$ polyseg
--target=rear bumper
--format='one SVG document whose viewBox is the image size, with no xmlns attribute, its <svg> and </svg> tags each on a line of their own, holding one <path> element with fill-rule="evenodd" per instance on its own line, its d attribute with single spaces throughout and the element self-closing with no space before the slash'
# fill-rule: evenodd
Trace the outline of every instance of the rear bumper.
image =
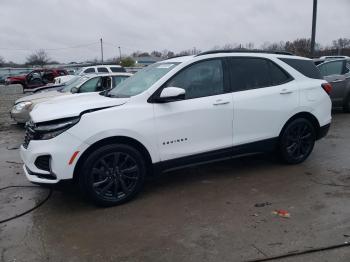
<svg viewBox="0 0 350 262">
<path fill-rule="evenodd" d="M 324 137 L 328 134 L 330 128 L 330 124 L 326 124 L 328 125 L 325 125 L 321 127 L 320 127 L 317 137 L 317 139 L 320 139 Z"/>
</svg>

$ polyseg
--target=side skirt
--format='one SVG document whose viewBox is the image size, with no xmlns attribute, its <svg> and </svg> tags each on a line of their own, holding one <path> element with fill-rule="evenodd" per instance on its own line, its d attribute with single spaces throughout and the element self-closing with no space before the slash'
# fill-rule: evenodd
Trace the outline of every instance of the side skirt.
<svg viewBox="0 0 350 262">
<path fill-rule="evenodd" d="M 272 138 L 264 140 L 241 145 L 223 149 L 188 156 L 175 159 L 168 160 L 160 162 L 154 164 L 154 174 L 158 174 L 184 168 L 215 162 L 229 159 L 248 155 L 260 153 L 266 153 L 274 151 L 276 149 L 278 138 Z"/>
</svg>

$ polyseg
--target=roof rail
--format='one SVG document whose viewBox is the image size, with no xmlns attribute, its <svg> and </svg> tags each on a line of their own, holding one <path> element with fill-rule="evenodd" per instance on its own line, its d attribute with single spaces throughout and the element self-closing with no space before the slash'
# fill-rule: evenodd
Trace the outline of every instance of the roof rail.
<svg viewBox="0 0 350 262">
<path fill-rule="evenodd" d="M 289 55 L 293 55 L 295 54 L 285 51 L 275 51 L 257 50 L 248 50 L 242 49 L 236 50 L 226 49 L 228 50 L 223 49 L 221 50 L 213 50 L 200 53 L 197 55 L 196 56 L 206 55 L 208 54 L 225 53 L 263 53 L 272 54 Z"/>
</svg>

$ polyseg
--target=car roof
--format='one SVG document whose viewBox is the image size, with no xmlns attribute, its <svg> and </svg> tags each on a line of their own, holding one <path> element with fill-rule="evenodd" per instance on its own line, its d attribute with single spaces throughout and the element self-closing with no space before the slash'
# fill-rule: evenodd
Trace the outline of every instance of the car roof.
<svg viewBox="0 0 350 262">
<path fill-rule="evenodd" d="M 248 57 L 253 57 L 274 58 L 285 58 L 303 60 L 312 60 L 310 59 L 305 57 L 297 56 L 291 54 L 279 53 L 255 52 L 239 52 L 221 51 L 223 52 L 208 53 L 204 53 L 200 55 L 183 56 L 172 58 L 158 62 L 159 63 L 179 62 L 180 63 L 189 61 L 196 58 L 197 57 L 209 58 L 216 57 L 243 57 L 241 56 Z"/>
<path fill-rule="evenodd" d="M 339 58 L 337 59 L 333 59 L 323 60 L 323 62 L 316 65 L 317 67 L 322 65 L 327 64 L 338 61 L 350 61 L 349 59 L 343 58 Z"/>
<path fill-rule="evenodd" d="M 90 79 L 91 78 L 103 76 L 131 76 L 134 74 L 123 72 L 115 72 L 113 73 L 106 73 L 100 74 L 102 73 L 96 74 L 88 74 L 81 77 L 86 77 Z"/>
</svg>

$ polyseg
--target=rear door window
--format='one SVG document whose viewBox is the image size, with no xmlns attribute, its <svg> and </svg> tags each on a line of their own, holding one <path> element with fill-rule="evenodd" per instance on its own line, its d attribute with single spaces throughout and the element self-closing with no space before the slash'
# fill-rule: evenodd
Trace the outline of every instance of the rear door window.
<svg viewBox="0 0 350 262">
<path fill-rule="evenodd" d="M 126 72 L 126 70 L 122 67 L 110 67 L 110 70 L 113 72 Z"/>
<path fill-rule="evenodd" d="M 265 59 L 257 58 L 247 58 L 241 57 L 243 58 L 230 58 L 230 66 L 231 84 L 233 91 L 241 91 L 259 88 L 267 87 L 272 85 L 270 74 L 270 68 L 269 61 Z"/>
<path fill-rule="evenodd" d="M 84 73 L 88 74 L 89 73 L 95 73 L 95 69 L 93 68 L 88 68 L 84 70 Z"/>
<path fill-rule="evenodd" d="M 320 72 L 322 76 L 339 75 L 341 75 L 343 72 L 343 65 L 344 65 L 343 61 L 331 61 L 333 62 L 328 62 L 321 65 L 319 67 Z"/>
<path fill-rule="evenodd" d="M 283 84 L 292 80 L 293 78 L 281 68 L 279 66 L 272 62 L 269 62 L 270 68 L 270 72 L 272 85 L 279 85 Z"/>
<path fill-rule="evenodd" d="M 105 67 L 98 67 L 97 70 L 99 73 L 109 73 L 108 69 Z"/>
</svg>

